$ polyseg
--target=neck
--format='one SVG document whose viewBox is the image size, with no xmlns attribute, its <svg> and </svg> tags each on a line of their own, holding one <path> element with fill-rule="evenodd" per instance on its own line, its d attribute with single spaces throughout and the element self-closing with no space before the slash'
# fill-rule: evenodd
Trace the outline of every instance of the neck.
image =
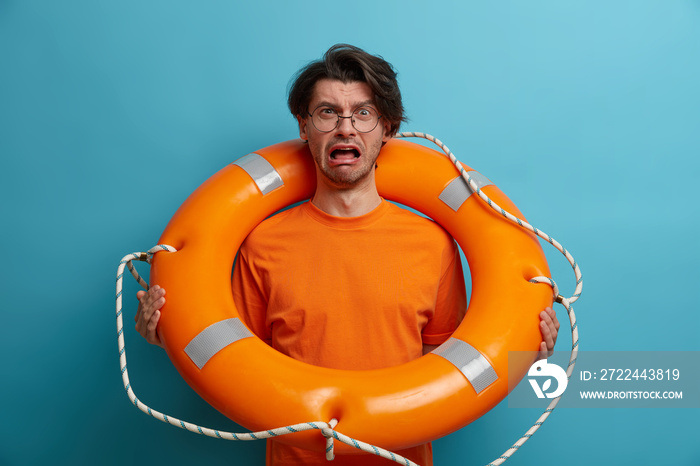
<svg viewBox="0 0 700 466">
<path fill-rule="evenodd" d="M 311 203 L 327 214 L 339 217 L 355 217 L 367 214 L 380 205 L 381 199 L 376 188 L 373 176 L 357 185 L 349 187 L 340 187 L 331 185 L 320 178 L 318 179 L 316 191 Z"/>
</svg>

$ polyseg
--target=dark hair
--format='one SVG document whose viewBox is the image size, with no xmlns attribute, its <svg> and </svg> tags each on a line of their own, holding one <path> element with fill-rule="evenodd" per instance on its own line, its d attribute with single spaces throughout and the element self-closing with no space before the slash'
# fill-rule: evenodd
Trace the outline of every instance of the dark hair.
<svg viewBox="0 0 700 466">
<path fill-rule="evenodd" d="M 401 95 L 397 80 L 397 75 L 392 66 L 381 57 L 372 55 L 357 47 L 346 44 L 336 44 L 329 49 L 320 60 L 313 61 L 297 72 L 293 78 L 288 97 L 288 105 L 291 112 L 294 116 L 306 116 L 315 85 L 319 80 L 326 79 L 338 80 L 344 83 L 357 82 L 362 82 L 367 84 L 373 92 L 378 111 L 390 124 L 390 132 L 393 136 L 398 130 L 402 121 L 406 120 L 402 103 Z"/>
</svg>

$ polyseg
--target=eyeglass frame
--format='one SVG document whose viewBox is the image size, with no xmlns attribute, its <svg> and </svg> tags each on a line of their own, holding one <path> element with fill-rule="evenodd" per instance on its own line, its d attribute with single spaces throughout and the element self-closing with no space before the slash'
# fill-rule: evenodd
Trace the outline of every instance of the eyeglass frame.
<svg viewBox="0 0 700 466">
<path fill-rule="evenodd" d="M 328 133 L 333 131 L 338 128 L 341 119 L 351 119 L 351 124 L 353 128 L 359 132 L 364 134 L 369 133 L 375 130 L 383 116 L 378 112 L 375 108 L 368 105 L 359 105 L 358 107 L 354 108 L 350 116 L 341 116 L 339 112 L 331 106 L 326 104 L 321 104 L 315 108 L 313 112 L 307 112 L 309 117 L 311 117 L 312 124 L 317 131 L 324 133 Z M 358 129 L 352 119 L 356 111 L 362 108 L 368 108 L 374 111 L 378 116 L 374 127 L 370 130 L 366 131 L 362 131 Z M 313 115 L 318 109 L 324 107 L 332 109 L 336 113 L 337 119 L 335 126 L 331 129 L 325 131 L 318 128 L 315 124 L 314 120 Z"/>
</svg>

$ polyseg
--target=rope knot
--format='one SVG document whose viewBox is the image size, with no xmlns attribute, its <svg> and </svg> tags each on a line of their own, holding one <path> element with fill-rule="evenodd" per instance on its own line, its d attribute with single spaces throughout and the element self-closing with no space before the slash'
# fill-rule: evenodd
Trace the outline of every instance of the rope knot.
<svg viewBox="0 0 700 466">
<path fill-rule="evenodd" d="M 334 418 L 329 423 L 325 424 L 327 426 L 321 428 L 321 433 L 326 439 L 326 457 L 327 461 L 331 461 L 335 459 L 334 448 L 334 444 L 335 434 L 334 427 L 338 424 L 338 420 Z"/>
</svg>

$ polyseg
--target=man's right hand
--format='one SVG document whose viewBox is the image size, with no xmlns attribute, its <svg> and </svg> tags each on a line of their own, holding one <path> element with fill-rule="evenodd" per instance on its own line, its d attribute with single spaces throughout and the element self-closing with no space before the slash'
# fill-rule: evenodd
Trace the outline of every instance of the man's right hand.
<svg viewBox="0 0 700 466">
<path fill-rule="evenodd" d="M 139 301 L 138 310 L 135 319 L 136 324 L 135 328 L 149 343 L 163 347 L 156 330 L 158 322 L 161 314 L 160 310 L 165 303 L 165 290 L 157 285 L 155 285 L 147 291 L 141 291 L 137 292 L 137 298 Z"/>
</svg>

